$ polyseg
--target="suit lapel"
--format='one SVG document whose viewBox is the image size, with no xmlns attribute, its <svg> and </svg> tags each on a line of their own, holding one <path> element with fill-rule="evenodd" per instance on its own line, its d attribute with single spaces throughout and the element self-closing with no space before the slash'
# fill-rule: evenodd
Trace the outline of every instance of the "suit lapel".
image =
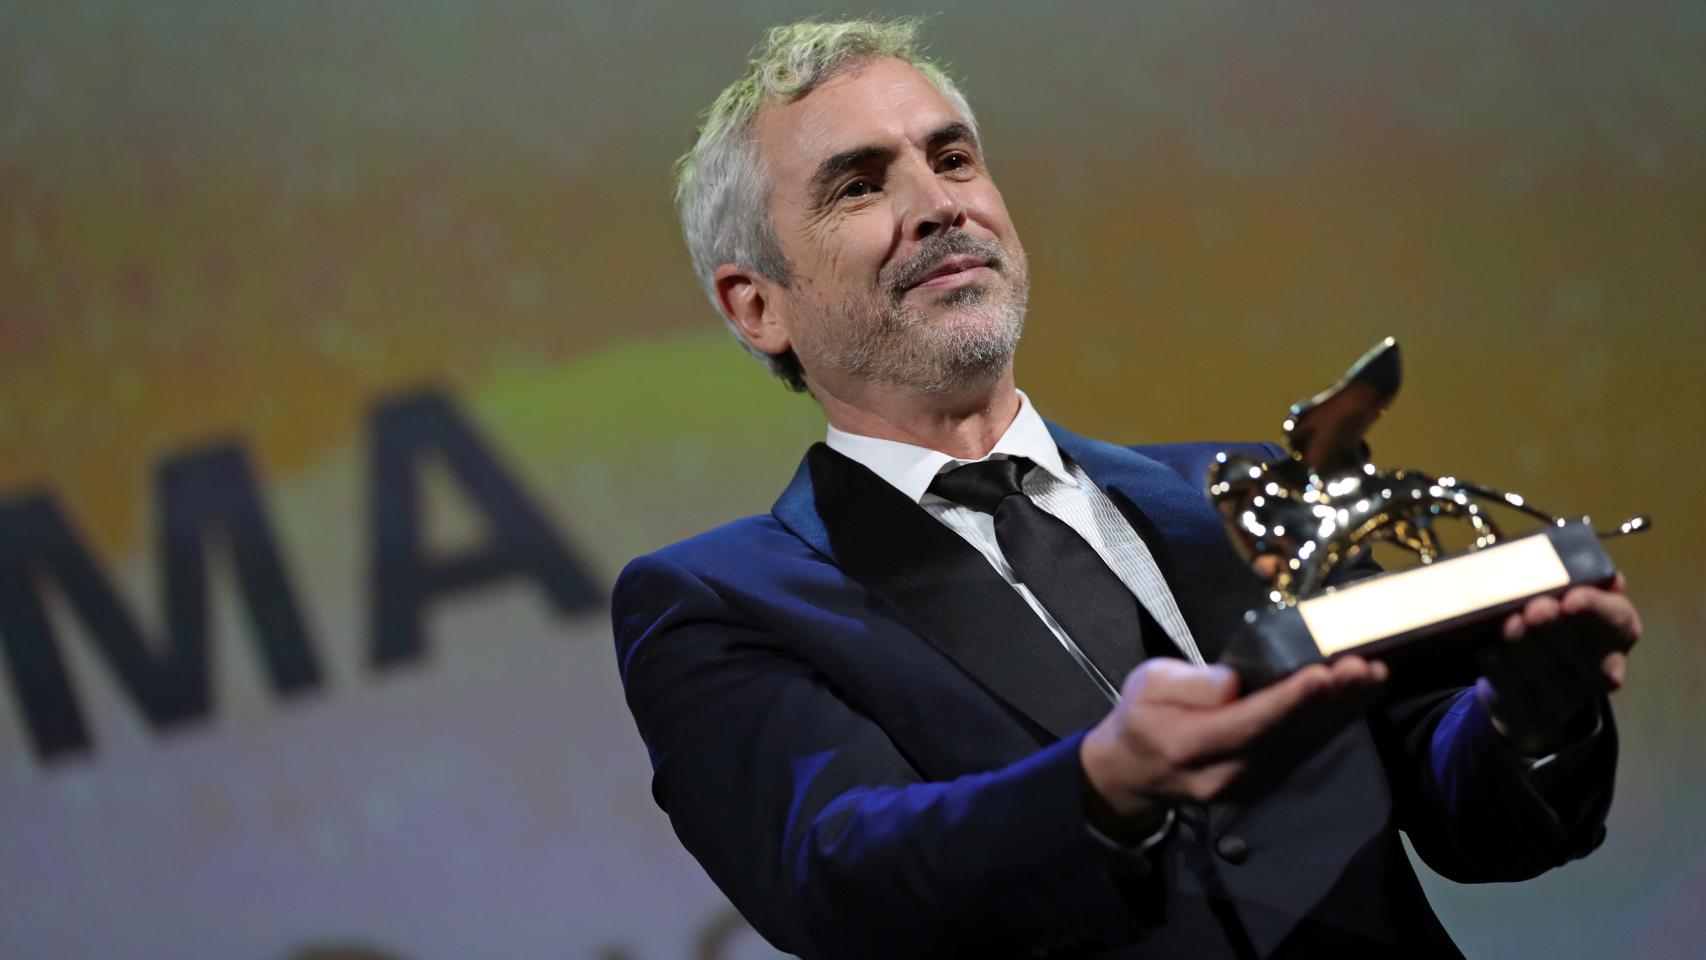
<svg viewBox="0 0 1706 960">
<path fill-rule="evenodd" d="M 1222 520 L 1209 503 L 1204 489 L 1180 476 L 1172 467 L 1129 449 L 1085 438 L 1050 423 L 1049 428 L 1061 450 L 1077 462 L 1123 514 L 1153 554 L 1202 654 L 1210 662 L 1214 662 L 1246 612 L 1262 601 L 1259 583 L 1230 547 Z"/>
<path fill-rule="evenodd" d="M 989 692 L 1061 739 L 1099 720 L 1110 706 L 1105 696 L 1025 602 L 977 550 L 867 468 L 819 443 L 813 446 L 773 512 L 784 525 L 888 603 L 928 641 Z"/>
</svg>

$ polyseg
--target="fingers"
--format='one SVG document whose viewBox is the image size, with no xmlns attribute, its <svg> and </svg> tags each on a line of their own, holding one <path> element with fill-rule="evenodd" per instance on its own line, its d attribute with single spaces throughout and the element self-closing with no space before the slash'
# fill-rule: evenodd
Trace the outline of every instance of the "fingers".
<svg viewBox="0 0 1706 960">
<path fill-rule="evenodd" d="M 1627 663 L 1627 655 L 1619 652 L 1613 652 L 1606 655 L 1601 662 L 1601 674 L 1608 680 L 1609 691 L 1615 691 L 1621 689 L 1626 679 Z"/>
<path fill-rule="evenodd" d="M 1333 664 L 1307 668 L 1294 684 L 1291 678 L 1236 705 L 1249 711 L 1238 722 L 1226 724 L 1204 742 L 1223 759 L 1202 769 L 1191 781 L 1195 794 L 1210 801 L 1248 798 L 1259 794 L 1334 736 L 1340 729 L 1361 717 L 1378 695 L 1387 673 L 1384 663 L 1347 658 Z M 1252 699 L 1271 692 L 1275 695 L 1265 703 L 1249 704 Z M 1229 711 L 1222 710 L 1214 718 L 1219 719 Z"/>
<path fill-rule="evenodd" d="M 1389 667 L 1384 661 L 1376 660 L 1369 661 L 1359 657 L 1347 657 L 1335 663 L 1336 667 L 1342 664 L 1352 666 L 1359 663 L 1366 664 L 1368 671 L 1368 679 L 1376 686 L 1384 684 L 1389 676 Z"/>
<path fill-rule="evenodd" d="M 1620 689 L 1626 679 L 1627 651 L 1641 638 L 1641 620 L 1632 603 L 1622 593 L 1624 582 L 1619 574 L 1607 588 L 1587 586 L 1573 588 L 1559 597 L 1536 597 L 1502 623 L 1503 642 L 1487 650 L 1483 662 L 1485 674 L 1477 684 L 1477 693 L 1505 735 L 1534 744 L 1556 739 L 1603 694 Z"/>
<path fill-rule="evenodd" d="M 1621 688 L 1626 663 L 1625 646 L 1615 637 L 1583 637 L 1592 629 L 1567 621 L 1561 621 L 1541 630 L 1534 639 L 1520 642 L 1510 649 L 1512 656 L 1525 660 L 1536 660 L 1559 664 L 1589 696 L 1593 696 Z M 1529 647 L 1536 648 L 1533 653 L 1526 652 Z"/>
<path fill-rule="evenodd" d="M 1562 705 L 1550 702 L 1561 698 L 1577 700 L 1621 688 L 1626 675 L 1627 659 L 1625 655 L 1638 641 L 1643 630 L 1638 613 L 1624 594 L 1587 585 L 1571 589 L 1559 598 L 1537 597 L 1504 621 L 1501 632 L 1506 642 L 1490 651 L 1484 665 L 1503 699 L 1528 704 L 1538 713 L 1551 713 Z M 1620 579 L 1612 587 L 1622 587 Z"/>
<path fill-rule="evenodd" d="M 1264 690 L 1239 699 L 1237 675 L 1223 666 L 1197 667 L 1177 660 L 1151 659 L 1128 675 L 1119 704 L 1085 739 L 1079 754 L 1092 787 L 1117 813 L 1135 809 L 1143 798 L 1171 797 L 1207 803 L 1262 781 L 1318 747 L 1335 730 L 1362 713 L 1386 676 L 1386 665 L 1349 657 L 1333 664 L 1310 666 Z"/>
<path fill-rule="evenodd" d="M 1643 630 L 1639 615 L 1634 606 L 1618 589 L 1604 589 L 1592 586 L 1580 586 L 1571 589 L 1558 598 L 1547 596 L 1535 597 L 1521 610 L 1506 618 L 1503 631 L 1506 639 L 1515 640 L 1528 631 L 1566 618 L 1579 621 L 1581 625 L 1613 649 L 1628 650 L 1640 639 Z M 1622 588 L 1620 573 L 1612 588 Z"/>
<path fill-rule="evenodd" d="M 1640 617 L 1633 604 L 1621 592 L 1585 586 L 1574 588 L 1564 594 L 1559 603 L 1562 613 L 1568 616 L 1582 618 L 1597 626 L 1625 651 L 1637 643 L 1642 633 Z"/>
<path fill-rule="evenodd" d="M 1389 669 L 1386 663 L 1378 660 L 1364 661 L 1360 658 L 1355 658 L 1356 663 L 1337 662 L 1333 665 L 1338 672 L 1339 681 L 1331 691 L 1332 703 L 1339 712 L 1359 716 L 1368 709 L 1378 697 L 1389 676 Z"/>
<path fill-rule="evenodd" d="M 1513 613 L 1505 620 L 1502 633 L 1505 640 L 1512 642 L 1519 641 L 1530 633 L 1555 622 L 1562 616 L 1562 608 L 1558 597 L 1542 595 L 1530 599 L 1524 606 Z"/>
<path fill-rule="evenodd" d="M 1347 656 L 1330 665 L 1316 664 L 1298 671 L 1278 683 L 1205 716 L 1200 731 L 1204 751 L 1212 756 L 1238 752 L 1283 726 L 1326 720 L 1321 726 L 1333 727 L 1364 710 L 1388 675 L 1385 664 Z"/>
</svg>

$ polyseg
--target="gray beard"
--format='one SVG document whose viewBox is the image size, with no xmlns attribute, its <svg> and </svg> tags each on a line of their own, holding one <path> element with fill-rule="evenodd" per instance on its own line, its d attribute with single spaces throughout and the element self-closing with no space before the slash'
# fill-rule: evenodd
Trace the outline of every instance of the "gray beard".
<svg viewBox="0 0 1706 960">
<path fill-rule="evenodd" d="M 989 291 L 981 285 L 964 287 L 946 294 L 938 304 L 955 310 L 932 327 L 925 313 L 899 302 L 886 309 L 876 309 L 867 301 L 848 300 L 839 312 L 845 329 L 854 332 L 842 351 L 827 359 L 843 373 L 863 381 L 883 383 L 928 395 L 946 395 L 983 385 L 1002 372 L 1012 360 L 1022 332 L 1028 300 L 1028 278 L 1020 276 L 1010 298 L 993 318 L 963 315 L 987 304 Z"/>
</svg>

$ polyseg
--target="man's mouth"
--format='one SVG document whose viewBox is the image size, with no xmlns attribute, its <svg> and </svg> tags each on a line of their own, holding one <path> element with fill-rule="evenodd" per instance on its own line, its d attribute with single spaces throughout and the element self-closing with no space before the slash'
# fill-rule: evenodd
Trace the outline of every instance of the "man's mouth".
<svg viewBox="0 0 1706 960">
<path fill-rule="evenodd" d="M 966 255 L 957 255 L 946 258 L 907 287 L 909 288 L 949 286 L 968 279 L 976 270 L 990 266 L 991 261 L 985 257 Z"/>
</svg>

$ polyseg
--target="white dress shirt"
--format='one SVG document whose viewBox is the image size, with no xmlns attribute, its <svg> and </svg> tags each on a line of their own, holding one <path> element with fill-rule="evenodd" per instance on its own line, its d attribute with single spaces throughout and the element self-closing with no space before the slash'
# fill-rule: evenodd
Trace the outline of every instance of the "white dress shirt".
<svg viewBox="0 0 1706 960">
<path fill-rule="evenodd" d="M 1047 427 L 1023 392 L 1019 392 L 1020 408 L 1015 419 L 984 459 L 1025 458 L 1037 465 L 1022 480 L 1023 491 L 1038 507 L 1069 524 L 1097 553 L 1191 662 L 1204 663 L 1200 652 L 1150 550 L 1107 497 L 1077 464 L 1064 460 Z M 1124 677 L 1104 677 L 1022 583 L 1017 581 L 996 540 L 993 516 L 927 492 L 935 476 L 969 462 L 926 447 L 849 433 L 830 426 L 826 445 L 867 467 L 974 546 L 1021 595 L 1061 643 L 1113 701 Z"/>
</svg>

